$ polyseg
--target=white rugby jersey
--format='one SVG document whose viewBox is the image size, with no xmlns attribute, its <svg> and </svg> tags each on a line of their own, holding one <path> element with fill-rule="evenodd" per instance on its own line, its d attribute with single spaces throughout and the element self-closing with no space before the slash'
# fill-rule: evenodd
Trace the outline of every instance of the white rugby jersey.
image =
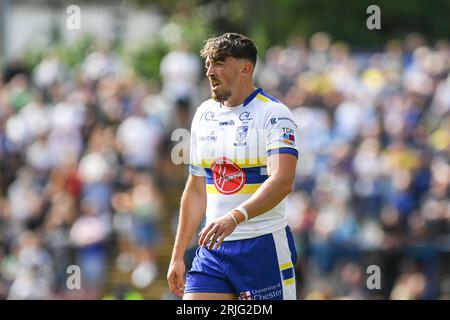
<svg viewBox="0 0 450 320">
<path fill-rule="evenodd" d="M 262 89 L 258 87 L 241 105 L 233 107 L 227 107 L 212 99 L 206 101 L 198 107 L 192 122 L 191 131 L 190 163 L 189 170 L 192 175 L 206 177 L 207 206 L 206 211 L 207 224 L 213 219 L 224 215 L 251 197 L 267 178 L 267 156 L 276 153 L 287 153 L 298 157 L 297 138 L 297 126 L 289 109 L 279 101 L 265 93 Z M 283 200 L 271 210 L 238 225 L 234 232 L 223 240 L 227 241 L 251 238 L 274 232 L 287 226 L 285 214 L 285 201 Z"/>
</svg>

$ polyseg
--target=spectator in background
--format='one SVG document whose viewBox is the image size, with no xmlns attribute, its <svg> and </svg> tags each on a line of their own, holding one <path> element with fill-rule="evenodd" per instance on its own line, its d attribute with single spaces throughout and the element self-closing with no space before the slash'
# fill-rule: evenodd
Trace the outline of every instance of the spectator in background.
<svg viewBox="0 0 450 320">
<path fill-rule="evenodd" d="M 181 41 L 162 59 L 160 67 L 160 72 L 163 83 L 162 93 L 167 97 L 171 97 L 173 101 L 180 99 L 187 99 L 192 100 L 197 98 L 195 95 L 197 84 L 199 80 L 201 67 L 199 59 L 197 55 L 189 51 L 187 43 Z"/>
<path fill-rule="evenodd" d="M 23 167 L 18 173 L 17 179 L 9 186 L 7 194 L 9 216 L 10 232 L 13 241 L 16 241 L 24 231 L 28 229 L 34 222 L 38 222 L 41 218 L 42 212 L 43 201 L 41 189 L 32 170 L 28 167 Z M 23 200 L 27 198 L 27 202 Z"/>
<path fill-rule="evenodd" d="M 31 72 L 30 68 L 27 65 L 24 57 L 22 56 L 17 56 L 12 59 L 8 64 L 6 64 L 3 70 L 3 74 L 2 76 L 3 82 L 7 83 L 10 82 L 13 77 L 19 74 L 22 74 L 28 77 L 30 76 Z"/>
<path fill-rule="evenodd" d="M 125 165 L 142 170 L 152 169 L 156 166 L 157 156 L 157 151 L 161 138 L 162 133 L 159 125 L 156 121 L 146 120 L 145 118 L 138 116 L 131 116 L 121 123 L 117 130 L 117 140 L 121 154 L 124 159 Z"/>
<path fill-rule="evenodd" d="M 87 297 L 96 298 L 102 289 L 105 281 L 105 271 L 107 255 L 107 238 L 111 228 L 102 216 L 96 203 L 84 200 L 81 206 L 81 216 L 75 220 L 70 231 L 70 238 L 72 242 L 78 249 L 76 261 L 82 272 L 81 274 L 83 278 L 82 287 Z"/>
<path fill-rule="evenodd" d="M 134 285 L 140 288 L 147 287 L 155 278 L 158 272 L 156 264 L 157 255 L 156 254 L 156 249 L 159 243 L 160 232 L 157 227 L 160 220 L 163 207 L 161 196 L 155 186 L 152 177 L 146 174 L 140 174 L 136 176 L 135 184 L 130 193 L 131 201 L 131 209 L 133 216 L 133 242 L 136 265 L 132 274 L 132 281 Z"/>
<path fill-rule="evenodd" d="M 50 256 L 47 252 L 41 245 L 39 238 L 32 231 L 27 231 L 22 234 L 18 242 L 17 255 L 17 267 L 15 273 L 15 277 L 8 294 L 8 299 L 13 300 L 20 300 L 29 299 L 33 300 L 40 299 L 49 299 L 52 295 L 53 271 L 53 262 Z"/>
<path fill-rule="evenodd" d="M 95 48 L 86 58 L 82 66 L 82 74 L 84 79 L 89 82 L 95 82 L 100 80 L 105 77 L 113 75 L 117 75 L 120 71 L 122 66 L 120 59 L 116 53 L 112 51 L 110 45 L 107 43 L 103 42 L 98 44 Z"/>
<path fill-rule="evenodd" d="M 70 237 L 70 233 L 71 227 L 77 216 L 77 197 L 74 197 L 64 189 L 67 187 L 63 180 L 63 183 L 58 185 L 57 182 L 53 182 L 51 193 L 51 203 L 49 210 L 43 223 L 43 242 L 54 260 L 54 268 L 55 274 L 54 291 L 57 293 L 64 293 L 66 289 L 67 273 L 67 267 L 72 264 L 72 243 Z M 52 177 L 52 180 L 59 178 L 59 175 Z"/>
<path fill-rule="evenodd" d="M 88 153 L 80 160 L 79 167 L 79 175 L 82 182 L 82 198 L 87 199 L 94 205 L 96 206 L 99 214 L 103 214 L 105 221 L 109 222 L 110 214 L 110 197 L 112 193 L 110 182 L 112 178 L 112 165 L 106 160 L 104 155 L 96 152 Z"/>
<path fill-rule="evenodd" d="M 8 102 L 14 111 L 17 112 L 21 110 L 25 105 L 33 100 L 35 92 L 30 85 L 29 78 L 25 75 L 20 73 L 16 75 L 12 78 L 8 84 L 9 88 L 7 95 Z"/>
<path fill-rule="evenodd" d="M 117 241 L 119 253 L 116 259 L 116 264 L 119 269 L 124 272 L 131 272 L 135 266 L 135 258 L 133 255 L 132 241 L 133 237 L 133 218 L 131 208 L 131 201 L 129 193 L 123 192 L 116 192 L 112 198 L 112 207 L 114 211 L 113 224 L 113 228 L 117 236 Z"/>
<path fill-rule="evenodd" d="M 42 90 L 49 90 L 53 85 L 57 83 L 61 83 L 65 80 L 67 76 L 67 72 L 66 67 L 62 62 L 58 56 L 58 53 L 54 50 L 50 49 L 42 61 L 37 65 L 33 72 L 33 80 L 37 87 Z"/>
</svg>

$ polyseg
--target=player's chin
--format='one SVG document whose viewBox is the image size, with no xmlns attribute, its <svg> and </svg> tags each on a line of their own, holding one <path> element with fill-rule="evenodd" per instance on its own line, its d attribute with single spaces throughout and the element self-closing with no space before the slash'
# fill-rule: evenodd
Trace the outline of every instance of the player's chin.
<svg viewBox="0 0 450 320">
<path fill-rule="evenodd" d="M 220 96 L 220 93 L 217 88 L 212 88 L 210 89 L 211 95 L 211 96 L 215 97 Z"/>
<path fill-rule="evenodd" d="M 219 96 L 212 90 L 211 91 L 211 98 L 216 101 L 220 102 L 221 100 Z"/>
<path fill-rule="evenodd" d="M 220 92 L 216 89 L 212 89 L 211 92 L 211 98 L 215 100 L 216 101 L 221 102 L 226 100 L 230 95 L 231 94 L 227 93 Z"/>
</svg>

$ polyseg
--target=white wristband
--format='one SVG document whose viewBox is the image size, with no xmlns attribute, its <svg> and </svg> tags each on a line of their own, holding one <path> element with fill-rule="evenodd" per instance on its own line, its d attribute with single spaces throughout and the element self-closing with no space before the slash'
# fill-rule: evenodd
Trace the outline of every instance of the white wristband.
<svg viewBox="0 0 450 320">
<path fill-rule="evenodd" d="M 238 222 L 234 216 L 233 213 L 230 213 L 230 215 L 234 222 L 237 227 L 238 223 Z"/>
<path fill-rule="evenodd" d="M 235 210 L 239 211 L 244 215 L 245 219 L 246 222 L 248 219 L 248 213 L 246 209 L 241 205 L 240 205 L 233 210 Z"/>
</svg>

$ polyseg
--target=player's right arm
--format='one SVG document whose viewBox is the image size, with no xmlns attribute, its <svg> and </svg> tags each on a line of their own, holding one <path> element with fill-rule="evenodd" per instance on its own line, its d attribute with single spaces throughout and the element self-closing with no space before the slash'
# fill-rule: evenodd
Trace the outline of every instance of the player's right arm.
<svg viewBox="0 0 450 320">
<path fill-rule="evenodd" d="M 170 290 L 179 297 L 183 296 L 185 280 L 184 281 L 185 271 L 184 254 L 194 235 L 197 231 L 204 216 L 206 211 L 206 199 L 205 176 L 197 176 L 190 174 L 181 198 L 179 221 L 174 246 L 172 253 L 171 261 L 169 266 L 167 278 Z"/>
<path fill-rule="evenodd" d="M 197 131 L 200 119 L 204 111 L 201 105 L 195 114 L 191 124 L 189 176 L 184 190 L 181 199 L 178 227 L 171 259 L 168 271 L 167 278 L 170 290 L 179 297 L 183 296 L 185 281 L 185 271 L 184 255 L 187 248 L 191 242 L 195 233 L 196 233 L 206 212 L 207 195 L 206 194 L 206 173 L 201 164 L 201 157 L 199 157 L 197 147 Z"/>
</svg>

